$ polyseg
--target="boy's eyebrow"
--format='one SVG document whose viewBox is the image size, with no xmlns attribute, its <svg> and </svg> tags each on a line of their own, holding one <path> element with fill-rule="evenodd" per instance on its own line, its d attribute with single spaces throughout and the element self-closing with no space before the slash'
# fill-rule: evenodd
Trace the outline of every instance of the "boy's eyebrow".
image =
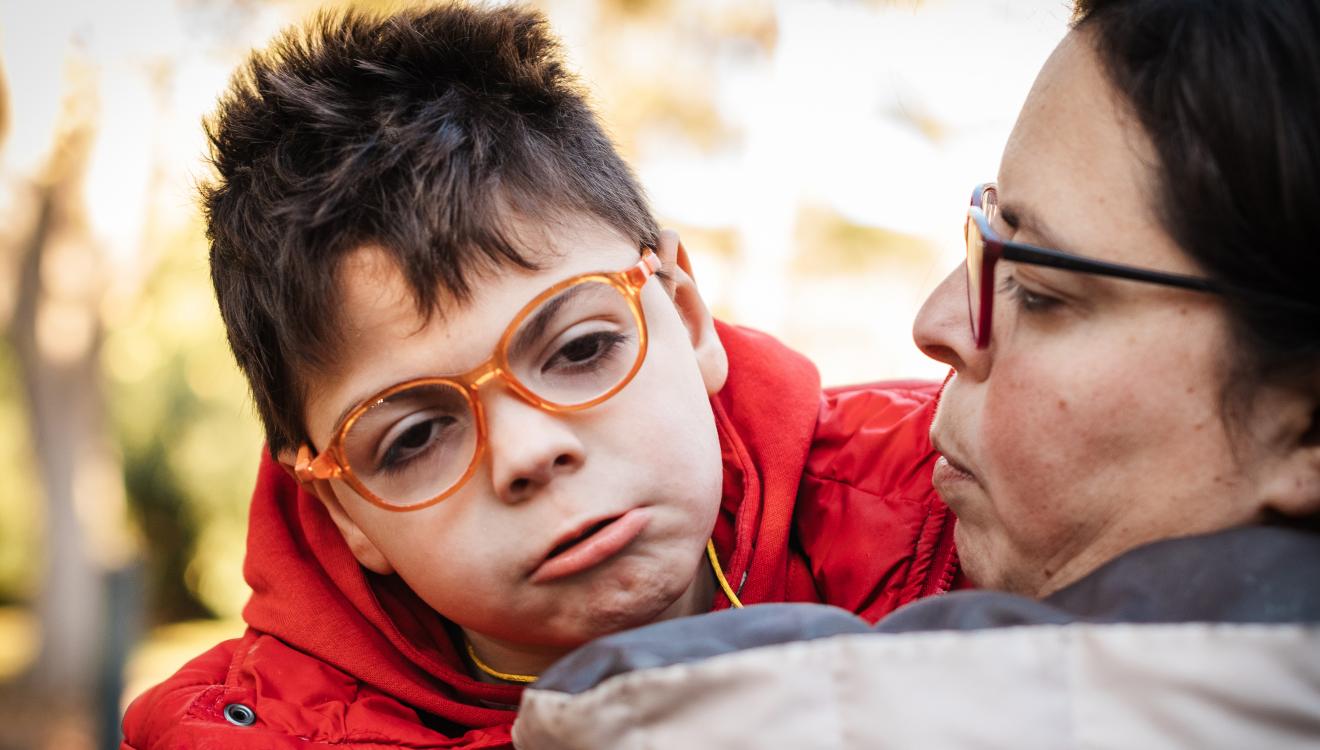
<svg viewBox="0 0 1320 750">
<path fill-rule="evenodd" d="M 336 418 L 333 423 L 335 432 L 339 430 L 344 421 L 351 412 L 366 401 L 373 394 L 368 394 L 363 396 L 354 398 L 349 400 L 347 405 Z"/>
<path fill-rule="evenodd" d="M 561 308 L 584 289 L 585 285 L 580 284 L 571 287 L 541 306 L 532 318 L 519 327 L 516 337 L 511 343 L 508 353 L 508 358 L 512 360 L 523 354 L 531 342 L 537 341 Z"/>
</svg>

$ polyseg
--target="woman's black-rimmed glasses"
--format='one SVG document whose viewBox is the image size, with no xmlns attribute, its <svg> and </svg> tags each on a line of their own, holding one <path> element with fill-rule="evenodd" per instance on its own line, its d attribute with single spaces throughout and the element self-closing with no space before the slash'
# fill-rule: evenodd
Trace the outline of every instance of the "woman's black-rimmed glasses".
<svg viewBox="0 0 1320 750">
<path fill-rule="evenodd" d="M 970 322 L 977 349 L 983 349 L 989 346 L 993 316 L 995 265 L 1002 259 L 1024 263 L 1211 293 L 1222 293 L 1226 290 L 1220 285 L 1207 279 L 1140 268 L 1091 259 L 1057 250 L 1002 240 L 990 228 L 990 219 L 997 209 L 997 191 L 994 182 L 976 186 L 973 192 L 965 226 L 967 284 Z"/>
</svg>

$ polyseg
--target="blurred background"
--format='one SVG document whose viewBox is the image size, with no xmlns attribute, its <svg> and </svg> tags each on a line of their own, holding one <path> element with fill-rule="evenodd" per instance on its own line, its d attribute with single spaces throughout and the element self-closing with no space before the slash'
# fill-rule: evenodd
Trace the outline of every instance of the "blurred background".
<svg viewBox="0 0 1320 750">
<path fill-rule="evenodd" d="M 241 633 L 246 510 L 262 437 L 242 379 L 232 362 L 212 297 L 194 186 L 207 177 L 201 122 L 245 52 L 324 4 L 298 0 L 0 0 L 0 749 L 118 747 L 118 717 L 127 701 L 210 645 Z M 548 0 L 532 3 L 546 12 L 613 136 L 648 190 L 662 225 L 678 229 L 692 255 L 700 287 L 718 316 L 772 332 L 815 359 L 827 383 L 943 374 L 910 343 L 910 323 L 925 296 L 962 258 L 961 224 L 971 187 L 994 177 L 1000 151 L 1035 72 L 1066 29 L 1068 0 Z"/>
</svg>

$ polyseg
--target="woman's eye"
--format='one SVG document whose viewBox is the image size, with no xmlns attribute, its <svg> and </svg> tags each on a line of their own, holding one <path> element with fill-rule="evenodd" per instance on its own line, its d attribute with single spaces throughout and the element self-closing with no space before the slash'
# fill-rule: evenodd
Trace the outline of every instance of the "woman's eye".
<svg viewBox="0 0 1320 750">
<path fill-rule="evenodd" d="M 1032 291 L 1022 285 L 1013 276 L 1007 276 L 1004 281 L 1002 288 L 1010 293 L 1021 309 L 1031 312 L 1039 312 L 1048 310 L 1063 303 L 1060 299 Z"/>
</svg>

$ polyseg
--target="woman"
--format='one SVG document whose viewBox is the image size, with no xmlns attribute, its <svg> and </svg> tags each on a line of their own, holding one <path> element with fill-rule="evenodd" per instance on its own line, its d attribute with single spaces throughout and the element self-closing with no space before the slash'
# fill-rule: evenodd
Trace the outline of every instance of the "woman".
<svg viewBox="0 0 1320 750">
<path fill-rule="evenodd" d="M 930 297 L 914 324 L 921 350 L 953 368 L 930 433 L 944 457 L 935 473 L 935 486 L 959 517 L 956 540 L 965 572 L 989 591 L 961 592 L 908 606 L 869 630 L 850 617 L 823 608 L 763 607 L 678 621 L 605 639 L 563 660 L 526 698 L 514 738 L 527 747 L 682 745 L 728 746 L 1297 747 L 1320 744 L 1320 448 L 1320 49 L 1320 4 L 1308 0 L 1079 0 L 1074 28 L 1043 66 L 1005 150 L 997 183 L 976 189 L 966 223 L 968 258 Z"/>
</svg>

